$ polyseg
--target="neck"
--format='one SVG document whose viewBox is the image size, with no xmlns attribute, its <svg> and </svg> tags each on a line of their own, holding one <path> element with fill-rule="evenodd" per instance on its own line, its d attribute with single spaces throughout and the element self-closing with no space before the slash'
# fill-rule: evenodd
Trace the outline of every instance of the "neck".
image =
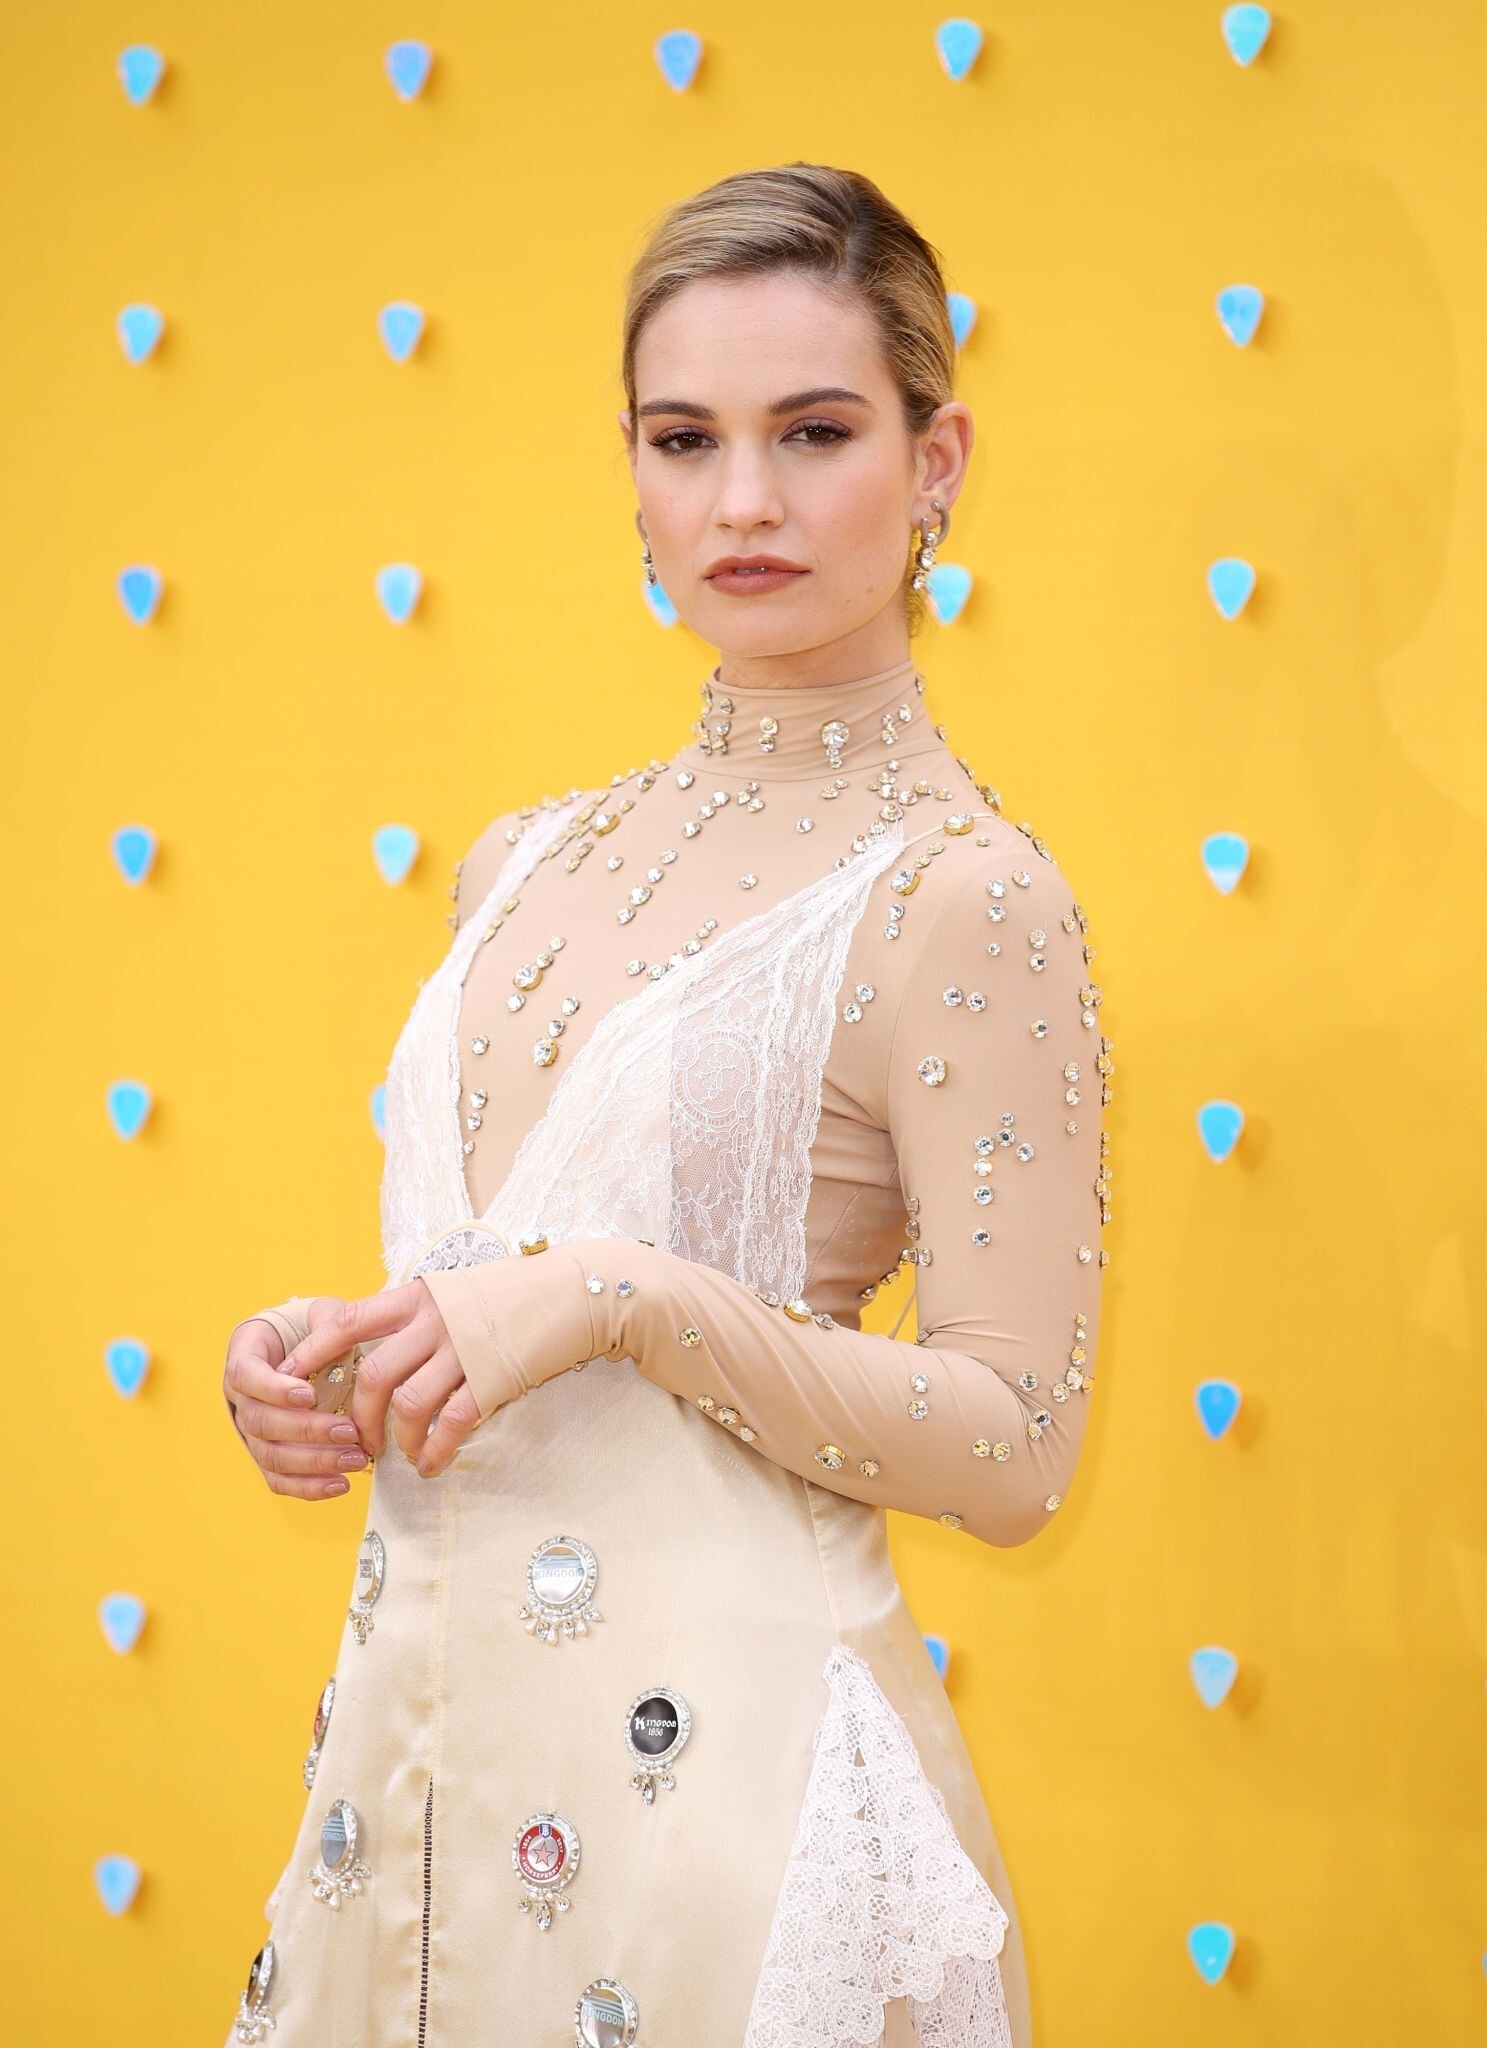
<svg viewBox="0 0 1487 2048">
<path fill-rule="evenodd" d="M 727 755 L 730 769 L 756 776 L 832 778 L 840 772 L 874 768 L 919 754 L 943 750 L 924 705 L 924 681 L 907 657 L 878 671 L 832 682 L 788 685 L 724 683 L 719 670 L 700 684 L 701 711 L 693 726 L 694 741 L 677 759 L 695 768 L 705 761 Z"/>
<path fill-rule="evenodd" d="M 909 637 L 902 605 L 894 605 L 849 634 L 818 647 L 777 655 L 747 655 L 721 650 L 715 677 L 720 688 L 787 690 L 851 682 L 870 674 L 881 674 L 910 661 Z"/>
</svg>

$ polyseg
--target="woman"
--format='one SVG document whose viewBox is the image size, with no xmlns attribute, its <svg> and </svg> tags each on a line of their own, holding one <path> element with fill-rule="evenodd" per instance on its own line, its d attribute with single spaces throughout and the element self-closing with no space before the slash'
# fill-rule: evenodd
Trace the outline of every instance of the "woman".
<svg viewBox="0 0 1487 2048">
<path fill-rule="evenodd" d="M 232 2038 L 306 2048 L 643 2043 L 643 2048 L 1025 2047 L 1030 2037 L 1023 1961 L 1005 1873 L 962 1737 L 888 1563 L 884 1509 L 920 1514 L 998 1546 L 1033 1537 L 1065 1495 L 1083 1434 L 1099 1306 L 1108 1058 L 1081 911 L 1042 840 L 1011 823 L 934 723 L 907 647 L 972 446 L 936 256 L 864 177 L 799 164 L 727 178 L 666 216 L 632 272 L 624 332 L 624 415 L 647 570 L 719 656 L 689 741 L 667 759 L 497 818 L 460 864 L 455 939 L 417 998 L 388 1070 L 382 1219 L 388 1286 L 365 1301 L 293 1300 L 237 1327 L 224 1379 L 237 1424 L 274 1489 L 316 1499 L 342 1489 L 343 1437 L 375 1459 L 366 1530 L 304 1819 Z M 890 1282 L 917 1308 L 917 1347 L 859 1329 L 860 1306 Z"/>
</svg>

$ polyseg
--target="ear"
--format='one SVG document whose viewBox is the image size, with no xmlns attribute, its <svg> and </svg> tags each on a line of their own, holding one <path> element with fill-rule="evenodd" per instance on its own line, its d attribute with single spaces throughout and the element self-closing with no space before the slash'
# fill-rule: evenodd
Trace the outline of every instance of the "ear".
<svg viewBox="0 0 1487 2048">
<path fill-rule="evenodd" d="M 616 415 L 625 444 L 631 470 L 634 475 L 638 449 L 630 414 L 627 408 L 622 410 Z"/>
<path fill-rule="evenodd" d="M 928 516 L 930 499 L 937 499 L 949 508 L 962 490 L 974 437 L 974 425 L 968 407 L 960 401 L 950 401 L 938 408 L 921 441 L 916 479 L 917 492 L 924 498 L 923 513 Z"/>
</svg>

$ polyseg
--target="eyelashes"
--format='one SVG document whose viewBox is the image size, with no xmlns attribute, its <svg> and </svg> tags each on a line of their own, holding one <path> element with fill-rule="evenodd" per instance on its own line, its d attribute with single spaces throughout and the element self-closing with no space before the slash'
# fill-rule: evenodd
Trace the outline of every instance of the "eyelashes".
<svg viewBox="0 0 1487 2048">
<path fill-rule="evenodd" d="M 851 430 L 837 423 L 823 420 L 810 420 L 796 423 L 785 437 L 787 441 L 800 438 L 801 445 L 823 448 L 845 442 L 853 437 Z M 667 455 L 687 454 L 710 441 L 710 437 L 699 427 L 675 427 L 650 438 L 650 445 Z"/>
</svg>

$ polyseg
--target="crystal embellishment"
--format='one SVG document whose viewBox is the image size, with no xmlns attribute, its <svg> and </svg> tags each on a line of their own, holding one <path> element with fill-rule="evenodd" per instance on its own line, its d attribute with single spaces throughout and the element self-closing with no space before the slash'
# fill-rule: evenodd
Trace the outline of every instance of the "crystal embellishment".
<svg viewBox="0 0 1487 2048">
<path fill-rule="evenodd" d="M 371 1877 L 371 1869 L 357 1854 L 359 1823 L 354 1807 L 346 1799 L 337 1799 L 330 1807 L 322 1824 L 320 1839 L 320 1858 L 310 1872 L 313 1895 L 334 1909 L 362 1892 L 364 1879 Z"/>
<path fill-rule="evenodd" d="M 376 1531 L 368 1531 L 359 1547 L 353 1599 L 347 1615 L 357 1643 L 363 1646 L 374 1627 L 372 1609 L 381 1592 L 385 1576 L 386 1552 L 383 1540 Z"/>
<path fill-rule="evenodd" d="M 512 1865 L 522 1883 L 522 1895 L 517 1904 L 523 1913 L 532 1913 L 534 1906 L 537 1926 L 544 1932 L 550 1927 L 554 1908 L 565 1913 L 572 1902 L 564 1894 L 578 1872 L 581 1850 L 579 1837 L 571 1822 L 553 1812 L 541 1812 L 531 1815 L 518 1826 L 512 1847 Z"/>
<path fill-rule="evenodd" d="M 657 1789 L 674 1791 L 676 1782 L 672 1767 L 691 1733 L 691 1711 L 682 1696 L 666 1686 L 652 1686 L 637 1696 L 626 1711 L 623 1741 L 636 1768 L 628 1782 L 647 1806 L 653 1805 Z"/>
<path fill-rule="evenodd" d="M 527 1597 L 517 1613 L 528 1634 L 549 1644 L 586 1635 L 590 1624 L 603 1620 L 592 1600 L 597 1586 L 598 1566 L 594 1552 L 581 1540 L 564 1535 L 543 1540 L 533 1552 L 526 1570 Z"/>
</svg>

